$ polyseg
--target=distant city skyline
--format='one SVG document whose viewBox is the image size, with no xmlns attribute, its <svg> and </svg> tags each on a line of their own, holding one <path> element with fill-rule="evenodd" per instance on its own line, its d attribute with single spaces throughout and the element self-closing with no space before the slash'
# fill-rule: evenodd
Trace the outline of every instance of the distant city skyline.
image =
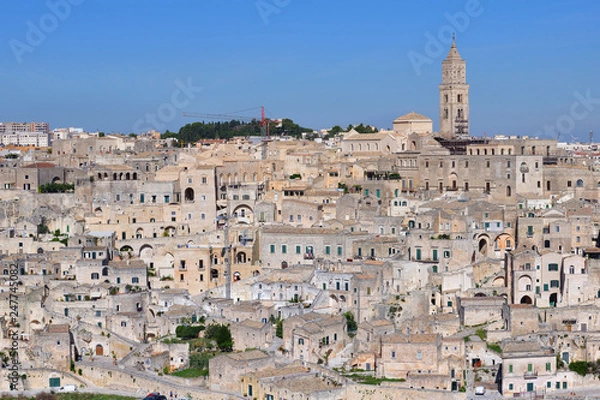
<svg viewBox="0 0 600 400">
<path fill-rule="evenodd" d="M 560 131 L 560 141 L 588 141 L 590 129 L 596 133 L 595 141 L 600 141 L 600 81 L 595 79 L 600 63 L 596 53 L 600 43 L 600 5 L 590 0 L 531 2 L 479 0 L 416 2 L 377 1 L 373 3 L 350 1 L 325 3 L 314 0 L 281 0 L 181 2 L 175 6 L 161 1 L 134 2 L 67 0 L 48 0 L 34 3 L 11 3 L 5 7 L 6 17 L 0 37 L 0 55 L 4 62 L 0 73 L 4 89 L 0 121 L 48 121 L 52 128 L 73 126 L 92 131 L 135 133 L 151 129 L 177 131 L 179 127 L 196 119 L 183 117 L 183 112 L 213 113 L 218 114 L 251 109 L 241 114 L 260 117 L 259 106 L 265 106 L 269 118 L 292 118 L 297 124 L 317 130 L 362 123 L 390 130 L 396 117 L 414 111 L 432 118 L 435 130 L 439 129 L 439 85 L 441 81 L 441 63 L 450 49 L 452 33 L 456 34 L 457 48 L 467 63 L 467 81 L 470 85 L 470 135 L 475 136 L 502 134 L 556 138 Z"/>
</svg>

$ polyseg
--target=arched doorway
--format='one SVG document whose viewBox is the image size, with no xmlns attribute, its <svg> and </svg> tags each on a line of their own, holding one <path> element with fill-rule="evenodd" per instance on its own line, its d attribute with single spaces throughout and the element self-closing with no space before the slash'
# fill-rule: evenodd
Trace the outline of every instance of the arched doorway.
<svg viewBox="0 0 600 400">
<path fill-rule="evenodd" d="M 520 301 L 520 304 L 532 304 L 532 299 L 528 296 L 526 295 L 522 297 Z"/>
<path fill-rule="evenodd" d="M 478 246 L 480 254 L 487 256 L 488 243 L 486 239 L 482 238 L 479 241 L 479 246 Z"/>
<path fill-rule="evenodd" d="M 98 356 L 102 356 L 104 355 L 103 346 L 101 344 L 97 344 L 96 347 L 95 354 Z"/>
</svg>

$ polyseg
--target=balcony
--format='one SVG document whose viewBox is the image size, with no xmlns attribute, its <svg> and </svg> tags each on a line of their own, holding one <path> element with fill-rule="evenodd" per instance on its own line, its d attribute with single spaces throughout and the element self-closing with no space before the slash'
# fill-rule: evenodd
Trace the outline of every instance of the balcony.
<svg viewBox="0 0 600 400">
<path fill-rule="evenodd" d="M 524 372 L 524 376 L 523 374 L 524 379 L 536 379 L 538 376 L 538 372 L 537 370 L 535 371 L 528 371 Z"/>
<path fill-rule="evenodd" d="M 304 259 L 307 260 L 311 259 L 310 260 L 314 259 L 314 254 L 310 253 L 305 253 L 304 255 Z"/>
</svg>

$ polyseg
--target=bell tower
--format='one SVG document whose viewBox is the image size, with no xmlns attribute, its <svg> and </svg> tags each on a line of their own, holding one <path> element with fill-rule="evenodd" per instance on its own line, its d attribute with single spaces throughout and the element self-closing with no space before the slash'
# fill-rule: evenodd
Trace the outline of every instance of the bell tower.
<svg viewBox="0 0 600 400">
<path fill-rule="evenodd" d="M 456 47 L 455 38 L 453 34 L 452 44 L 449 52 L 446 58 L 442 63 L 442 83 L 439 87 L 440 97 L 440 136 L 451 139 L 460 138 L 464 138 L 469 136 L 469 86 L 466 82 L 466 61 L 462 59 Z"/>
</svg>

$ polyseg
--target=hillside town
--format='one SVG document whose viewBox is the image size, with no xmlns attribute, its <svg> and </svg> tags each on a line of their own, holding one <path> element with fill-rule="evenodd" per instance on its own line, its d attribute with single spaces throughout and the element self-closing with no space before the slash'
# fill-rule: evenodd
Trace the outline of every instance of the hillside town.
<svg viewBox="0 0 600 400">
<path fill-rule="evenodd" d="M 566 144 L 555 138 L 472 135 L 469 131 L 469 91 L 465 62 L 453 41 L 441 68 L 439 132 L 433 131 L 433 119 L 409 110 L 392 122 L 393 128 L 372 133 L 344 132 L 295 138 L 284 135 L 204 140 L 185 146 L 156 132 L 136 135 L 100 134 L 74 128 L 52 129 L 47 123 L 0 123 L 0 298 L 2 391 L 63 387 L 105 388 L 140 397 L 157 391 L 172 399 L 468 399 L 485 392 L 484 397 L 581 398 L 600 389 L 600 149 L 594 144 Z"/>
</svg>

